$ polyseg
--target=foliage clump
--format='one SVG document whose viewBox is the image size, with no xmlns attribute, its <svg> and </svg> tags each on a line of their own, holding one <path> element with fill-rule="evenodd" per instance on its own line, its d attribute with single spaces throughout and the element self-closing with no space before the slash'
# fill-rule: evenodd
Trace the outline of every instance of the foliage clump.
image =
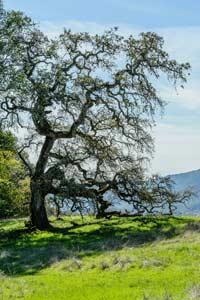
<svg viewBox="0 0 200 300">
<path fill-rule="evenodd" d="M 15 147 L 16 145 L 15 139 L 11 133 L 7 132 L 0 131 L 0 218 L 4 218 L 16 216 L 22 216 L 27 215 L 28 211 L 29 197 L 30 192 L 29 187 L 29 180 L 26 176 L 26 173 L 23 165 L 17 156 Z"/>
</svg>

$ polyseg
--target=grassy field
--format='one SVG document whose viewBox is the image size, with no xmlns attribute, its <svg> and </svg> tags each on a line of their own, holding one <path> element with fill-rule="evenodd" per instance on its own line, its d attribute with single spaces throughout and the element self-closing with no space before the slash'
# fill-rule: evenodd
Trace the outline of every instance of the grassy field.
<svg viewBox="0 0 200 300">
<path fill-rule="evenodd" d="M 52 232 L 46 232 L 24 233 L 23 228 L 24 224 L 23 220 L 0 221 L 0 300 L 12 299 L 41 300 L 60 300 L 64 299 L 75 300 L 150 300 L 165 300 L 174 299 L 181 300 L 200 299 L 200 220 L 196 218 L 116 218 L 109 221 L 97 220 L 90 218 L 84 219 L 84 225 L 78 217 L 68 217 L 61 221 L 52 221 L 55 228 Z"/>
</svg>

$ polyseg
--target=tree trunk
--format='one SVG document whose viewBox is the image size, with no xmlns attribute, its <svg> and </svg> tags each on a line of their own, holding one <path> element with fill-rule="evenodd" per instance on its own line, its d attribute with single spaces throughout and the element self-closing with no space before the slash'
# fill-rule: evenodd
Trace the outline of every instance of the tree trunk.
<svg viewBox="0 0 200 300">
<path fill-rule="evenodd" d="M 56 210 L 56 218 L 59 219 L 60 215 L 60 207 L 58 202 L 56 201 L 55 200 Z"/>
<path fill-rule="evenodd" d="M 45 181 L 45 169 L 47 165 L 49 154 L 52 148 L 54 143 L 54 139 L 49 137 L 46 137 L 39 156 L 35 169 L 35 171 L 31 179 L 31 204 L 30 209 L 31 227 L 34 228 L 41 230 L 46 230 L 50 227 L 46 211 L 45 204 L 45 197 L 47 193 L 48 193 L 46 188 L 47 188 Z"/>
<path fill-rule="evenodd" d="M 99 196 L 98 200 L 96 204 L 97 212 L 96 217 L 97 219 L 104 218 L 106 215 L 106 211 L 111 205 L 112 204 L 107 201 L 103 199 L 103 196 Z"/>
<path fill-rule="evenodd" d="M 31 185 L 31 226 L 34 228 L 41 230 L 47 230 L 50 226 L 47 215 L 45 205 L 45 196 L 42 190 L 42 186 L 41 183 L 38 184 L 32 180 Z"/>
</svg>

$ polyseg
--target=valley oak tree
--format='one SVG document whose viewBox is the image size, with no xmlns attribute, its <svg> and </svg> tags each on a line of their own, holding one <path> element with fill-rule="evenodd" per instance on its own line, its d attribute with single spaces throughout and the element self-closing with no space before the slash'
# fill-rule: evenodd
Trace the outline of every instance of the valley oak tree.
<svg viewBox="0 0 200 300">
<path fill-rule="evenodd" d="M 105 209 L 106 202 L 104 196 L 109 190 L 117 193 L 122 198 L 130 197 L 130 191 L 134 194 L 134 185 L 143 171 L 143 161 L 153 152 L 153 140 L 151 136 L 151 128 L 154 124 L 155 113 L 165 105 L 160 97 L 155 86 L 161 75 L 166 77 L 173 85 L 183 84 L 186 80 L 189 64 L 179 63 L 171 58 L 163 49 L 163 39 L 155 33 L 142 33 L 137 37 L 130 36 L 126 38 L 118 34 L 116 27 L 101 34 L 75 33 L 65 29 L 58 37 L 51 39 L 39 30 L 31 19 L 19 12 L 5 12 L 0 25 L 0 115 L 1 127 L 11 130 L 18 138 L 20 156 L 30 173 L 31 199 L 30 213 L 31 217 L 31 226 L 43 230 L 47 229 L 49 225 L 45 207 L 45 197 L 49 194 L 63 196 L 74 201 L 74 206 L 89 199 L 97 206 L 99 217 Z M 25 150 L 30 151 L 29 157 L 32 161 L 31 166 L 24 155 Z M 130 189 L 127 180 L 131 177 L 136 179 Z"/>
</svg>

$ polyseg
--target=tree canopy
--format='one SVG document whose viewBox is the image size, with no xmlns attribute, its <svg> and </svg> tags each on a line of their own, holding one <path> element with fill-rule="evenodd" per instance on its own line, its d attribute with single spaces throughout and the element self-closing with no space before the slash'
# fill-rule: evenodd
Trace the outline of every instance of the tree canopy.
<svg viewBox="0 0 200 300">
<path fill-rule="evenodd" d="M 17 216 L 21 216 L 27 214 L 27 210 L 28 206 L 27 204 L 29 196 L 29 181 L 26 175 L 24 167 L 20 160 L 17 158 L 16 149 L 15 151 L 16 142 L 14 136 L 9 132 L 4 132 L 0 129 L 0 218 L 3 218 Z"/>
<path fill-rule="evenodd" d="M 90 199 L 96 203 L 99 210 L 105 204 L 104 196 L 107 191 L 112 191 L 125 200 L 130 198 L 130 193 L 137 193 L 137 178 L 143 177 L 143 161 L 153 152 L 153 140 L 151 134 L 151 130 L 156 112 L 164 107 L 164 103 L 154 85 L 163 73 L 173 85 L 185 83 L 189 67 L 188 63 L 180 63 L 170 58 L 163 48 L 164 42 L 162 38 L 156 34 L 151 32 L 141 33 L 139 37 L 122 37 L 115 28 L 107 31 L 102 34 L 76 33 L 66 29 L 58 37 L 51 39 L 41 32 L 31 19 L 19 12 L 6 12 L 0 23 L 0 116 L 1 126 L 8 128 L 13 128 L 18 136 L 23 132 L 20 137 L 21 149 L 21 157 L 29 171 L 31 179 L 31 218 L 32 226 L 41 229 L 46 229 L 49 225 L 45 209 L 45 198 L 46 194 L 63 195 L 75 202 Z M 24 149 L 30 149 L 35 152 L 34 158 L 35 164 L 30 165 L 23 154 Z M 128 181 L 131 177 L 135 179 Z"/>
</svg>

